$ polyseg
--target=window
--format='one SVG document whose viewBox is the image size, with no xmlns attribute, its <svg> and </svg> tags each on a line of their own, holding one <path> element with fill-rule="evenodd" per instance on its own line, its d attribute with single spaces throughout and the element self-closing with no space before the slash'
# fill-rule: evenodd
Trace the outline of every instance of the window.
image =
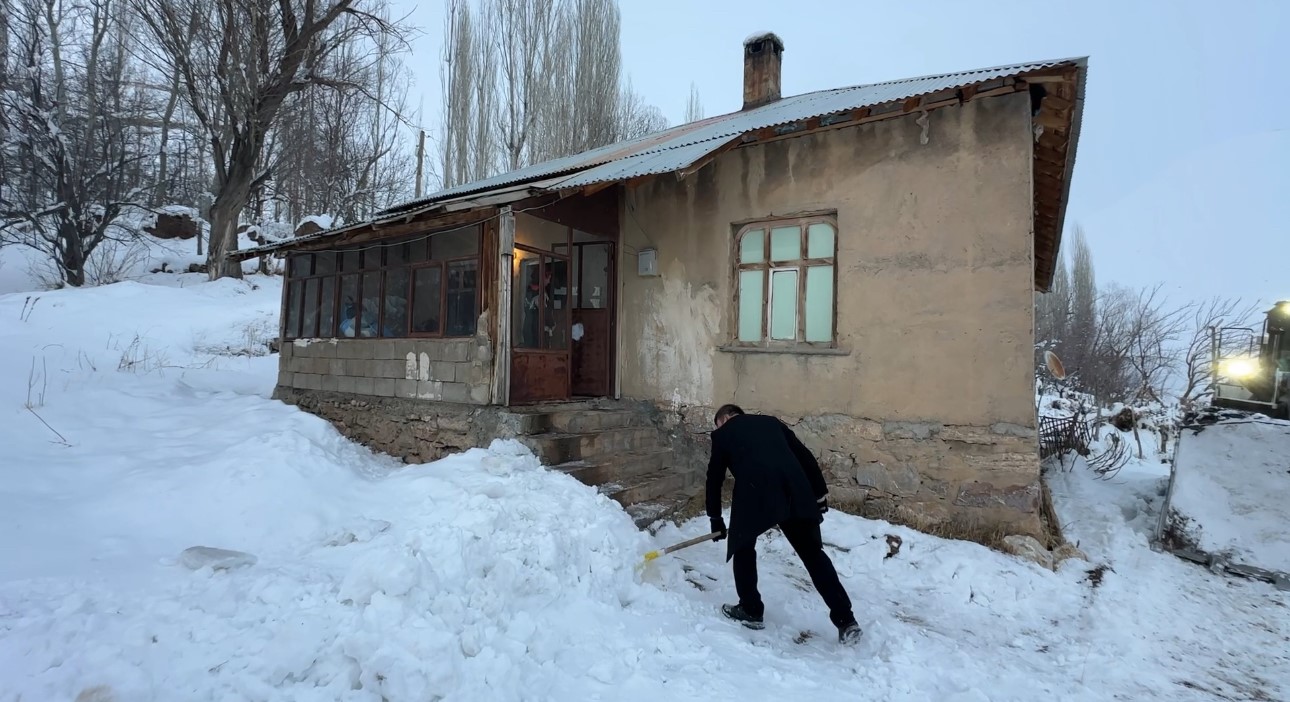
<svg viewBox="0 0 1290 702">
<path fill-rule="evenodd" d="M 833 346 L 835 341 L 836 223 L 832 217 L 809 218 L 769 221 L 746 225 L 738 231 L 735 242 L 735 345 L 748 347 Z"/>
<path fill-rule="evenodd" d="M 405 241 L 362 245 L 340 251 L 291 254 L 287 264 L 288 275 L 283 323 L 284 338 L 401 338 L 421 336 L 467 337 L 475 335 L 480 302 L 479 265 L 481 226 L 474 225 L 429 235 L 422 234 Z"/>
</svg>

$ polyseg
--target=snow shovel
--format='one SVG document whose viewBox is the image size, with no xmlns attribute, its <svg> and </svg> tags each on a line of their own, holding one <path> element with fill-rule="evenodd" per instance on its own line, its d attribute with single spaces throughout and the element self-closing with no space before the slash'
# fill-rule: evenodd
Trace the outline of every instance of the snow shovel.
<svg viewBox="0 0 1290 702">
<path fill-rule="evenodd" d="M 690 539 L 665 548 L 661 550 L 655 550 L 647 552 L 644 556 L 644 560 L 641 565 L 642 567 L 650 561 L 658 558 L 663 555 L 674 552 L 705 541 L 709 541 L 720 535 L 721 532 L 712 532 L 708 534 Z"/>
</svg>

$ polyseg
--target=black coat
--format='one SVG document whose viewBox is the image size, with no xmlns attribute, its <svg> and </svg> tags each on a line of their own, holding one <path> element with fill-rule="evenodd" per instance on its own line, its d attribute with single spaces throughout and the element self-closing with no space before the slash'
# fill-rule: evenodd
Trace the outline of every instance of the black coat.
<svg viewBox="0 0 1290 702">
<path fill-rule="evenodd" d="M 707 472 L 706 489 L 706 510 L 710 518 L 721 517 L 721 492 L 727 469 L 735 479 L 728 532 L 727 561 L 737 551 L 753 544 L 758 536 L 775 526 L 789 520 L 823 521 L 817 499 L 827 495 L 827 487 L 818 463 L 811 453 L 785 424 L 771 415 L 735 415 L 711 434 L 712 450 Z"/>
</svg>

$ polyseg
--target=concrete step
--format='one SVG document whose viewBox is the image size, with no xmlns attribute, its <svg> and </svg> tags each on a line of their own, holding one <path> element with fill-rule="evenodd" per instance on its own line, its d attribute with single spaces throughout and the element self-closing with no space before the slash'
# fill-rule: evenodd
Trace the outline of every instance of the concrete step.
<svg viewBox="0 0 1290 702">
<path fill-rule="evenodd" d="M 646 424 L 646 418 L 636 412 L 624 410 L 602 410 L 567 411 L 555 412 L 548 415 L 550 422 L 551 431 L 562 433 L 584 433 L 639 426 Z"/>
<path fill-rule="evenodd" d="M 593 460 L 579 460 L 557 465 L 552 467 L 576 478 L 585 484 L 595 486 L 611 482 L 618 482 L 632 480 L 640 476 L 661 471 L 668 467 L 672 457 L 671 450 L 661 449 L 629 452 Z"/>
<path fill-rule="evenodd" d="M 646 424 L 648 420 L 644 415 L 630 410 L 598 408 L 580 405 L 569 406 L 563 405 L 515 410 L 509 413 L 512 430 L 519 435 L 538 435 L 546 433 L 586 433 Z"/>
<path fill-rule="evenodd" d="M 634 523 L 638 529 L 645 529 L 659 520 L 669 518 L 676 509 L 676 505 L 669 501 L 655 502 L 639 503 L 627 506 L 625 510 L 632 518 Z"/>
<path fill-rule="evenodd" d="M 587 433 L 548 433 L 516 437 L 520 442 L 529 447 L 544 465 L 553 466 L 580 460 L 591 462 L 603 458 L 608 458 L 626 453 L 662 448 L 661 438 L 657 430 L 650 426 L 619 428 Z"/>
<path fill-rule="evenodd" d="M 673 498 L 683 492 L 692 482 L 685 473 L 673 470 L 665 469 L 627 480 L 603 484 L 599 487 L 600 491 L 625 506 Z"/>
</svg>

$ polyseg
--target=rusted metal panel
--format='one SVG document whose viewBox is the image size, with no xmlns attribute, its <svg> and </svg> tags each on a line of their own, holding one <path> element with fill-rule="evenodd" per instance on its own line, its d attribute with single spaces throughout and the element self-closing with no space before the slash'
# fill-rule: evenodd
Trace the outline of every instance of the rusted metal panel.
<svg viewBox="0 0 1290 702">
<path fill-rule="evenodd" d="M 512 349 L 510 399 L 512 404 L 525 404 L 537 402 L 565 400 L 570 398 L 570 353 L 566 351 L 539 351 Z"/>
<path fill-rule="evenodd" d="M 574 342 L 572 354 L 572 394 L 576 396 L 602 397 L 610 395 L 610 345 L 612 341 L 609 309 L 573 309 L 574 325 L 582 324 L 582 338 Z"/>
</svg>

